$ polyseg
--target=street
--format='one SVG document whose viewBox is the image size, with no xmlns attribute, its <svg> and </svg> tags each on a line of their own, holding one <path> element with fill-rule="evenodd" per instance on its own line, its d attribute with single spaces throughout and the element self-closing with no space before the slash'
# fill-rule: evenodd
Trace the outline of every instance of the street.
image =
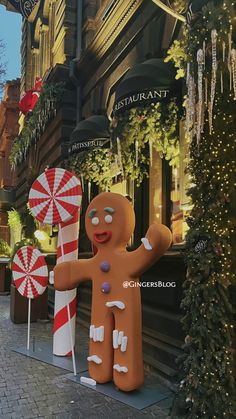
<svg viewBox="0 0 236 419">
<path fill-rule="evenodd" d="M 14 325 L 9 318 L 10 296 L 0 296 L 0 418 L 39 418 L 83 418 L 96 419 L 103 418 L 116 419 L 120 418 L 125 419 L 154 418 L 163 419 L 168 418 L 168 413 L 172 400 L 166 399 L 141 411 L 132 408 L 78 384 L 73 383 L 65 378 L 66 371 L 24 356 L 12 351 L 13 347 L 26 344 L 27 325 Z M 36 339 L 47 340 L 52 334 L 52 322 L 44 324 L 40 323 L 31 323 L 31 336 Z M 86 351 L 88 340 L 86 331 L 80 331 L 80 347 Z"/>
</svg>

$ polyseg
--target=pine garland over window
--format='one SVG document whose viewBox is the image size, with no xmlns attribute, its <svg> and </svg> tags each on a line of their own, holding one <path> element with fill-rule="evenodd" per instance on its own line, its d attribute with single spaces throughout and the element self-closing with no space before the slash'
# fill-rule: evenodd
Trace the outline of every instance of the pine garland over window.
<svg viewBox="0 0 236 419">
<path fill-rule="evenodd" d="M 118 173 L 122 174 L 123 180 L 129 178 L 135 181 L 137 186 L 140 186 L 144 178 L 149 176 L 148 168 L 152 163 L 152 147 L 158 152 L 161 158 L 165 158 L 171 166 L 179 167 L 179 138 L 178 129 L 180 113 L 174 99 L 170 102 L 160 102 L 143 107 L 133 108 L 124 112 L 117 117 L 113 119 L 111 128 L 112 146 L 110 150 L 106 149 L 95 149 L 85 153 L 81 153 L 70 158 L 67 163 L 67 168 L 77 173 L 85 179 L 98 185 L 103 190 L 110 190 L 113 180 L 113 176 Z"/>
</svg>

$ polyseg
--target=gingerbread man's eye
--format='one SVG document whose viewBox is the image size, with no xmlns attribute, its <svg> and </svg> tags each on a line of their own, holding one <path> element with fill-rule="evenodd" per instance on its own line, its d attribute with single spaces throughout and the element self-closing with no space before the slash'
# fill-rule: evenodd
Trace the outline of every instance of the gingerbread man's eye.
<svg viewBox="0 0 236 419">
<path fill-rule="evenodd" d="M 105 222 L 109 224 L 112 223 L 113 219 L 114 218 L 110 215 L 106 215 L 105 218 Z"/>
<path fill-rule="evenodd" d="M 95 226 L 99 224 L 99 218 L 97 217 L 93 217 L 91 222 L 93 222 L 91 223 Z"/>
</svg>

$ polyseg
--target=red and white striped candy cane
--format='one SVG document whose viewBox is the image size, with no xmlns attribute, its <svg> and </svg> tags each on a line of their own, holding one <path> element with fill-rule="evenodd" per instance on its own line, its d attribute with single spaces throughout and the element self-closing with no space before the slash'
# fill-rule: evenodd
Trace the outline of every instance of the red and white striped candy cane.
<svg viewBox="0 0 236 419">
<path fill-rule="evenodd" d="M 77 290 L 74 289 L 70 291 L 55 291 L 54 321 L 53 353 L 56 355 L 61 356 L 71 355 L 71 347 L 68 323 L 67 303 L 69 302 L 71 323 L 72 336 L 73 344 L 75 344 L 75 333 L 76 311 L 76 298 Z M 61 234 L 58 235 L 57 256 L 57 264 L 67 261 L 78 259 L 78 247 L 79 225 L 79 210 L 71 220 L 60 224 Z M 64 256 L 62 253 L 62 245 L 63 247 Z"/>
</svg>

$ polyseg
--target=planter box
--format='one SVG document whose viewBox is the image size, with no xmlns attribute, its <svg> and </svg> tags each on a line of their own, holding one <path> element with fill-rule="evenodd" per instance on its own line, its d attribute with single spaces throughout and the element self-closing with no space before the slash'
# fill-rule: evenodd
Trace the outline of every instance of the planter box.
<svg viewBox="0 0 236 419">
<path fill-rule="evenodd" d="M 11 284 L 10 308 L 10 317 L 13 322 L 18 324 L 21 323 L 27 323 L 28 313 L 28 299 L 21 296 L 15 286 L 15 285 Z M 31 306 L 31 321 L 34 322 L 38 320 L 46 320 L 48 317 L 48 290 L 46 289 L 43 295 L 33 300 Z"/>
<path fill-rule="evenodd" d="M 7 279 L 7 274 L 6 276 L 8 261 L 9 263 L 9 258 L 2 258 L 4 257 L 0 258 L 0 294 L 3 294 L 10 291 Z"/>
</svg>

